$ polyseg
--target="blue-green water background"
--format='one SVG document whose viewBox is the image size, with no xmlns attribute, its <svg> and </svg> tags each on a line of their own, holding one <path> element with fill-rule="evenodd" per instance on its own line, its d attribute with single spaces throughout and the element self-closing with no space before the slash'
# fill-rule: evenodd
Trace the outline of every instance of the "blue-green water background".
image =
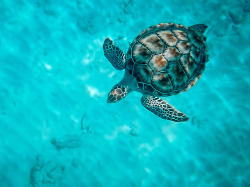
<svg viewBox="0 0 250 187">
<path fill-rule="evenodd" d="M 0 187 L 39 186 L 149 186 L 232 187 L 250 187 L 250 109 L 249 105 L 250 85 L 250 45 L 250 2 L 246 0 L 144 0 L 140 1 L 134 0 L 97 0 L 93 1 L 75 0 L 70 1 L 50 0 L 0 0 L 0 7 L 0 138 Z M 115 104 L 106 104 L 106 97 L 112 86 L 122 78 L 123 72 L 115 71 L 103 55 L 102 46 L 105 37 L 110 36 L 125 51 L 131 42 L 143 29 L 162 22 L 172 22 L 190 26 L 201 22 L 209 26 L 206 32 L 208 51 L 210 59 L 201 79 L 187 92 L 165 99 L 179 110 L 187 114 L 192 119 L 185 123 L 176 123 L 160 119 L 145 109 L 140 103 L 141 93 L 132 93 L 125 99 Z"/>
</svg>

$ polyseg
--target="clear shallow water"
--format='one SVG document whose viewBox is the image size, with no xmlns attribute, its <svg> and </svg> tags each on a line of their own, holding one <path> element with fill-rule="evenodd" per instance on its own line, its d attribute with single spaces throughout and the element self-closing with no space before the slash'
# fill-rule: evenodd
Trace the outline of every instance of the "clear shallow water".
<svg viewBox="0 0 250 187">
<path fill-rule="evenodd" d="M 0 186 L 144 186 L 209 186 L 227 187 L 234 186 L 245 187 L 250 186 L 250 142 L 249 117 L 250 74 L 249 57 L 250 53 L 248 33 L 250 32 L 250 4 L 248 0 L 204 1 L 183 0 L 169 1 L 94 1 L 90 2 L 84 1 L 38 1 L 2 0 L 0 4 L 0 76 L 1 80 L 0 89 Z M 106 103 L 106 97 L 111 87 L 121 79 L 123 72 L 115 71 L 103 55 L 102 46 L 105 37 L 110 36 L 125 51 L 132 40 L 143 29 L 161 22 L 170 22 L 179 23 L 189 26 L 199 23 L 208 24 L 208 29 L 206 33 L 210 60 L 202 77 L 193 88 L 187 92 L 165 99 L 179 110 L 184 112 L 192 119 L 185 123 L 175 123 L 158 118 L 146 110 L 140 103 L 140 93 L 132 93 L 125 99 L 113 105 Z"/>
</svg>

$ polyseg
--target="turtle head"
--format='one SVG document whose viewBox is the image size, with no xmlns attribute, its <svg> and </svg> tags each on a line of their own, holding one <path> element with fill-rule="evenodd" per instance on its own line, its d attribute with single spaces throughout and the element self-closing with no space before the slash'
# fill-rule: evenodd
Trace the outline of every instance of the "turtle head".
<svg viewBox="0 0 250 187">
<path fill-rule="evenodd" d="M 108 95 L 107 102 L 108 103 L 114 103 L 122 99 L 127 95 L 129 91 L 128 86 L 124 86 L 122 85 L 116 84 L 111 90 Z"/>
</svg>

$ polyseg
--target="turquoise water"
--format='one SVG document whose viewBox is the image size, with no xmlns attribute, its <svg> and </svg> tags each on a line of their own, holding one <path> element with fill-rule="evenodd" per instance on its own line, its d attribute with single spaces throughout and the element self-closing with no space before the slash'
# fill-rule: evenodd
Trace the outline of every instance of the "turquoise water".
<svg viewBox="0 0 250 187">
<path fill-rule="evenodd" d="M 250 2 L 246 0 L 195 0 L 149 0 L 145 1 L 127 0 L 122 1 L 106 0 L 85 1 L 81 0 L 64 1 L 48 0 L 1 0 L 0 5 L 0 91 L 0 187 L 69 186 L 113 186 L 224 187 L 250 187 L 250 99 L 250 59 L 249 37 L 250 27 Z M 207 67 L 200 80 L 188 91 L 178 95 L 165 98 L 165 100 L 190 117 L 189 122 L 177 123 L 160 119 L 145 109 L 140 103 L 141 93 L 132 93 L 123 100 L 115 104 L 106 104 L 107 95 L 113 85 L 120 81 L 124 73 L 115 70 L 103 55 L 102 45 L 105 38 L 109 36 L 125 51 L 134 38 L 144 29 L 162 22 L 172 22 L 190 26 L 201 22 L 209 26 L 206 32 L 208 51 L 210 58 Z"/>
</svg>

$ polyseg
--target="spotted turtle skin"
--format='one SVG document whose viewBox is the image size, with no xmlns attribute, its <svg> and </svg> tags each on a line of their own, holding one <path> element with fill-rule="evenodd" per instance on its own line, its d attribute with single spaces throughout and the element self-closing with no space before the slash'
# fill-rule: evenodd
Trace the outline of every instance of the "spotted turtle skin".
<svg viewBox="0 0 250 187">
<path fill-rule="evenodd" d="M 125 58 L 125 68 L 127 72 L 136 78 L 137 82 L 137 87 L 140 92 L 147 94 L 159 96 L 171 96 L 187 90 L 194 85 L 201 76 L 202 73 L 205 68 L 205 64 L 208 60 L 206 52 L 206 47 L 205 43 L 206 39 L 203 34 L 185 26 L 171 23 L 162 23 L 157 25 L 149 27 L 149 28 L 141 32 L 131 43 Z"/>
</svg>

